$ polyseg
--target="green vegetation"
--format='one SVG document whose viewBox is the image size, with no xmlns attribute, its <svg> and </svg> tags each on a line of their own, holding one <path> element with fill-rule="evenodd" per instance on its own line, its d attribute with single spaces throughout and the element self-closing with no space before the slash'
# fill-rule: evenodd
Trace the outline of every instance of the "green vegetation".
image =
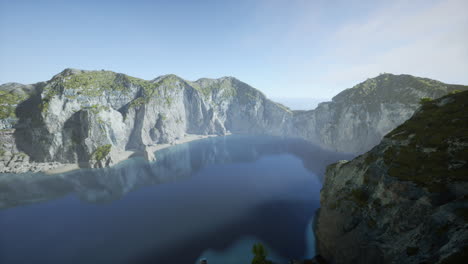
<svg viewBox="0 0 468 264">
<path fill-rule="evenodd" d="M 124 82 L 118 79 L 119 74 L 109 71 L 87 71 L 79 74 L 74 74 L 68 77 L 65 77 L 65 81 L 63 83 L 63 88 L 68 89 L 79 89 L 82 94 L 90 96 L 97 96 L 102 95 L 103 91 L 107 90 L 122 91 L 126 91 L 128 88 L 124 84 Z"/>
<path fill-rule="evenodd" d="M 251 263 L 254 264 L 272 264 L 272 262 L 266 259 L 267 254 L 266 250 L 262 244 L 260 243 L 254 244 L 252 251 L 254 255 L 254 257 Z"/>
<path fill-rule="evenodd" d="M 159 96 L 161 87 L 165 89 L 170 89 L 174 87 L 173 83 L 180 79 L 172 75 L 166 76 L 155 82 L 148 81 L 133 77 L 108 71 L 83 71 L 67 76 L 60 76 L 56 80 L 45 87 L 42 102 L 40 106 L 41 111 L 46 112 L 49 107 L 50 100 L 55 96 L 62 93 L 66 89 L 70 89 L 75 90 L 75 95 L 67 95 L 66 98 L 73 99 L 80 95 L 91 97 L 95 97 L 102 96 L 105 91 L 118 91 L 127 94 L 133 85 L 134 86 L 141 88 L 142 92 L 141 96 L 135 99 L 130 103 L 129 107 L 137 107 L 149 102 L 150 98 L 154 96 Z M 173 101 L 170 97 L 165 100 L 169 104 Z"/>
<path fill-rule="evenodd" d="M 0 148 L 0 156 L 5 156 L 3 155 L 7 152 L 2 148 Z"/>
<path fill-rule="evenodd" d="M 133 100 L 129 103 L 129 107 L 132 108 L 136 108 L 141 106 L 147 103 L 148 103 L 149 99 L 149 97 L 137 97 L 137 98 Z"/>
<path fill-rule="evenodd" d="M 86 110 L 90 110 L 93 114 L 97 114 L 101 111 L 103 110 L 108 111 L 110 108 L 107 106 L 103 106 L 95 104 L 90 106 L 84 107 L 81 109 Z"/>
<path fill-rule="evenodd" d="M 167 89 L 171 89 L 175 87 L 174 84 L 181 79 L 174 75 L 167 75 L 155 82 L 146 81 L 144 80 L 128 76 L 126 76 L 127 80 L 133 85 L 141 87 L 143 90 L 143 94 L 139 97 L 136 98 L 130 102 L 129 107 L 131 108 L 135 107 L 139 107 L 148 103 L 151 98 L 156 96 L 160 96 L 162 91 L 167 92 Z M 167 96 L 165 98 L 165 102 L 169 107 L 172 103 L 173 99 Z"/>
<path fill-rule="evenodd" d="M 420 112 L 385 136 L 385 138 L 398 141 L 406 140 L 410 143 L 406 145 L 394 144 L 384 152 L 384 161 L 389 168 L 389 175 L 403 180 L 410 181 L 427 188 L 430 192 L 443 192 L 447 190 L 449 184 L 459 181 L 466 181 L 468 176 L 466 172 L 468 164 L 458 162 L 468 160 L 468 153 L 463 145 L 468 143 L 468 103 L 468 91 L 442 97 L 450 102 L 442 106 L 436 105 L 440 100 L 431 101 L 424 104 Z"/>
<path fill-rule="evenodd" d="M 431 98 L 425 97 L 420 99 L 420 104 L 425 105 L 423 104 L 428 103 L 434 100 Z"/>
<path fill-rule="evenodd" d="M 133 77 L 129 76 L 125 76 L 126 80 L 131 84 L 135 86 L 137 86 L 143 89 L 143 93 L 142 97 L 150 97 L 156 95 L 158 95 L 157 88 L 163 83 L 159 82 L 152 82 Z M 146 100 L 149 101 L 149 100 L 150 99 Z"/>
<path fill-rule="evenodd" d="M 15 112 L 16 108 L 16 106 L 22 102 L 27 99 L 27 96 L 23 94 L 19 94 L 14 92 L 15 91 L 6 92 L 8 91 L 0 91 L 0 119 L 11 118 L 15 118 L 16 116 Z"/>
<path fill-rule="evenodd" d="M 202 93 L 202 95 L 206 98 L 210 97 L 212 94 L 221 92 L 222 91 L 221 95 L 222 99 L 225 99 L 233 97 L 237 95 L 237 91 L 233 84 L 231 78 L 227 78 L 227 79 L 216 80 L 204 79 L 199 81 L 204 84 L 203 85 L 198 82 L 194 82 L 190 83 L 192 87 L 193 87 Z"/>
<path fill-rule="evenodd" d="M 112 146 L 111 144 L 107 144 L 99 147 L 93 152 L 92 156 L 96 161 L 100 161 L 108 155 L 110 151 Z"/>
<path fill-rule="evenodd" d="M 441 96 L 455 90 L 467 90 L 468 86 L 446 84 L 441 82 L 429 79 L 406 75 L 382 74 L 375 78 L 369 79 L 353 87 L 342 92 L 333 98 L 337 101 L 344 101 L 356 104 L 362 104 L 366 106 L 370 112 L 379 111 L 381 101 L 390 103 L 413 104 L 419 100 L 414 90 L 425 92 L 429 91 L 433 92 L 435 96 Z"/>
<path fill-rule="evenodd" d="M 67 99 L 74 99 L 78 95 L 82 95 L 90 97 L 95 97 L 103 95 L 105 91 L 120 91 L 126 93 L 129 91 L 125 81 L 125 75 L 116 73 L 109 71 L 85 71 L 67 76 L 63 76 L 44 87 L 44 94 L 40 108 L 42 112 L 47 112 L 49 107 L 50 100 L 56 95 L 62 93 L 64 89 L 69 89 L 76 90 L 76 95 L 68 95 Z"/>
</svg>

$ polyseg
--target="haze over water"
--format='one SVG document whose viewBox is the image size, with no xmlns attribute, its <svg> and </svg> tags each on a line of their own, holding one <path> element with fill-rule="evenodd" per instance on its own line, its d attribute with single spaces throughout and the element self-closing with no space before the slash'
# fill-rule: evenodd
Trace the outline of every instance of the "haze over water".
<svg viewBox="0 0 468 264">
<path fill-rule="evenodd" d="M 84 169 L 59 175 L 25 174 L 14 177 L 10 175 L 0 175 L 0 263 L 100 263 L 195 263 L 201 256 L 209 258 L 209 263 L 249 263 L 251 259 L 251 246 L 258 241 L 266 245 L 272 258 L 282 261 L 292 258 L 310 257 L 314 252 L 311 222 L 318 206 L 321 181 L 326 165 L 349 156 L 326 151 L 302 141 L 259 136 L 228 136 L 201 140 L 175 146 L 157 152 L 157 162 L 149 163 L 140 158 L 133 158 L 111 168 L 101 169 Z"/>
</svg>

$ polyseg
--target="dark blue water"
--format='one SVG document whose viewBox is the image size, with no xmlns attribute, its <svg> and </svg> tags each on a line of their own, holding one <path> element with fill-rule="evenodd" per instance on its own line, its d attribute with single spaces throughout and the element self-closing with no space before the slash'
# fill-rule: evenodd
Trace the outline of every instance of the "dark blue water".
<svg viewBox="0 0 468 264">
<path fill-rule="evenodd" d="M 94 264 L 143 263 L 196 263 L 198 258 L 207 257 L 210 264 L 250 263 L 252 243 L 261 242 L 268 248 L 270 257 L 279 261 L 309 257 L 314 254 L 314 243 L 311 225 L 315 211 L 319 206 L 319 195 L 321 181 L 326 165 L 340 159 L 349 157 L 320 149 L 303 141 L 251 136 L 228 136 L 201 140 L 179 145 L 157 152 L 157 162 L 149 163 L 140 158 L 130 159 L 112 168 L 104 169 L 85 169 L 58 175 L 31 174 L 15 175 L 0 175 L 0 263 L 45 263 L 49 264 L 78 263 Z"/>
</svg>

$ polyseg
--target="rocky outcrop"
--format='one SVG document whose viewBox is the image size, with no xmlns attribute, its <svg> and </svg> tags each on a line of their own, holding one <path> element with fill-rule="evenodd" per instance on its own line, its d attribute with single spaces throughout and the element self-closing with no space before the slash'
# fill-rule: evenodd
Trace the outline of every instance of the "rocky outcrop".
<svg viewBox="0 0 468 264">
<path fill-rule="evenodd" d="M 331 263 L 463 263 L 468 257 L 468 114 L 468 92 L 461 92 L 432 101 L 428 99 L 422 102 L 422 107 L 407 121 L 385 136 L 381 143 L 368 152 L 350 161 L 341 161 L 328 167 L 323 188 L 321 192 L 321 208 L 318 214 L 316 230 L 318 252 Z"/>
<path fill-rule="evenodd" d="M 287 108 L 269 100 L 259 91 L 232 77 L 225 77 L 218 79 L 201 79 L 191 82 L 172 75 L 167 75 L 148 81 L 109 71 L 89 71 L 66 69 L 47 82 L 31 85 L 7 84 L 0 86 L 0 130 L 13 130 L 10 145 L 14 145 L 15 152 L 1 159 L 0 172 L 17 172 L 27 170 L 29 163 L 20 161 L 11 167 L 5 162 L 19 153 L 28 156 L 28 161 L 46 166 L 52 162 L 69 163 L 78 163 L 83 167 L 106 167 L 118 162 L 119 153 L 126 151 L 137 151 L 154 160 L 146 151 L 147 147 L 159 144 L 172 143 L 188 134 L 214 134 L 223 135 L 228 131 L 238 134 L 264 134 L 302 138 L 331 150 L 353 153 L 365 151 L 379 142 L 382 136 L 411 116 L 421 97 L 437 98 L 455 89 L 466 89 L 464 86 L 447 85 L 436 81 L 405 75 L 398 76 L 386 74 L 362 83 L 337 95 L 332 102 L 320 104 L 317 109 L 309 111 L 291 111 Z"/>
</svg>

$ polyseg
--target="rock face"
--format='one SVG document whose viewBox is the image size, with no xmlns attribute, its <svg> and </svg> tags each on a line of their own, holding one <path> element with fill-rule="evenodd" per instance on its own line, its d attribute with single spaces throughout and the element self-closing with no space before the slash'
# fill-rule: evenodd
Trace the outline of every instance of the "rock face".
<svg viewBox="0 0 468 264">
<path fill-rule="evenodd" d="M 332 102 L 322 103 L 317 109 L 310 111 L 293 111 L 269 100 L 259 91 L 232 77 L 225 77 L 218 79 L 200 79 L 194 82 L 184 80 L 174 75 L 167 75 L 148 81 L 109 71 L 89 71 L 66 69 L 47 82 L 29 85 L 11 83 L 0 86 L 0 131 L 12 131 L 10 139 L 0 151 L 0 172 L 22 172 L 30 167 L 29 162 L 9 162 L 19 154 L 27 156 L 29 161 L 46 168 L 51 162 L 78 163 L 85 167 L 106 167 L 116 163 L 121 152 L 130 150 L 140 152 L 152 159 L 146 152 L 146 148 L 156 144 L 171 143 L 188 134 L 224 134 L 228 131 L 239 134 L 264 134 L 302 138 L 328 149 L 352 153 L 364 151 L 377 144 L 383 135 L 410 117 L 416 108 L 421 97 L 437 98 L 455 89 L 466 89 L 465 86 L 447 85 L 436 81 L 405 75 L 398 76 L 387 74 L 366 81 L 337 95 Z"/>
<path fill-rule="evenodd" d="M 459 92 L 434 101 L 426 100 L 418 111 L 406 122 L 385 136 L 381 143 L 368 152 L 349 162 L 344 161 L 328 166 L 324 184 L 321 194 L 321 208 L 318 214 L 316 230 L 318 250 L 321 255 L 331 263 L 464 263 L 468 257 L 468 114 L 468 92 Z"/>
</svg>

